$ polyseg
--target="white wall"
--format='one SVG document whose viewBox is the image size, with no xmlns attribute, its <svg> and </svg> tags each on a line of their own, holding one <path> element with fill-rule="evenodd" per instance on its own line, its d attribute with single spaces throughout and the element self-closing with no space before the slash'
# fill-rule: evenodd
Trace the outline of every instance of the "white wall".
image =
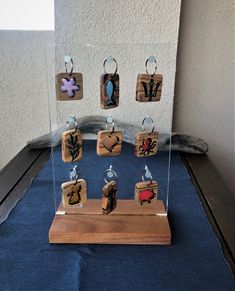
<svg viewBox="0 0 235 291">
<path fill-rule="evenodd" d="M 27 141 L 40 135 L 48 132 L 49 129 L 47 95 L 47 72 L 45 54 L 45 50 L 48 43 L 53 42 L 54 38 L 54 32 L 8 31 L 0 31 L 0 123 L 0 130 L 1 134 L 0 145 L 0 169 L 6 164 L 25 146 Z M 55 68 L 51 58 L 49 61 L 49 66 Z"/>
<path fill-rule="evenodd" d="M 157 124 L 157 129 L 161 132 L 169 132 L 171 128 L 176 64 L 176 55 L 178 39 L 178 32 L 181 0 L 161 0 L 157 1 L 147 0 L 143 1 L 139 0 L 131 1 L 121 0 L 117 1 L 107 0 L 96 1 L 92 0 L 74 0 L 68 1 L 60 0 L 55 2 L 55 27 L 57 48 L 56 49 L 56 60 L 57 72 L 64 71 L 63 56 L 70 53 L 74 59 L 76 69 L 83 73 L 84 81 L 84 98 L 80 101 L 58 102 L 59 123 L 65 123 L 66 114 L 74 113 L 78 116 L 94 114 L 105 115 L 112 114 L 114 118 L 134 124 L 140 125 L 146 114 L 152 116 Z M 138 73 L 145 73 L 145 59 L 151 55 L 156 55 L 158 63 L 158 72 L 164 75 L 162 98 L 158 103 L 139 103 L 135 101 L 136 78 Z M 120 84 L 120 107 L 110 110 L 101 110 L 99 103 L 99 82 L 100 76 L 103 72 L 103 60 L 111 54 L 116 58 L 119 66 Z M 85 47 L 81 44 L 93 44 L 89 47 Z"/>
<path fill-rule="evenodd" d="M 179 43 L 176 85 L 174 119 L 174 130 L 179 131 L 204 138 L 209 144 L 209 155 L 220 172 L 224 179 L 234 192 L 235 186 L 235 146 L 234 115 L 235 111 L 234 100 L 234 14 L 234 2 L 231 0 L 187 0 L 182 2 L 180 37 Z"/>
</svg>

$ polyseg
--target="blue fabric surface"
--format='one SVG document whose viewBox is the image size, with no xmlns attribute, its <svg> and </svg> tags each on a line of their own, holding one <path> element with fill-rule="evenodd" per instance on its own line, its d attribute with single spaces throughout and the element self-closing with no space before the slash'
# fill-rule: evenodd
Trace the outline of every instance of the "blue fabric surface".
<svg viewBox="0 0 235 291">
<path fill-rule="evenodd" d="M 23 198 L 11 213 L 8 219 L 0 227 L 0 290 L 113 290 L 146 290 L 198 290 L 214 291 L 218 290 L 235 291 L 235 287 L 231 272 L 223 256 L 218 242 L 210 226 L 187 173 L 177 153 L 173 153 L 172 158 L 171 192 L 170 203 L 170 220 L 173 237 L 173 242 L 171 246 L 73 245 L 48 245 L 48 233 L 54 214 L 51 178 L 51 159 L 47 163 Z M 79 165 L 83 176 L 88 182 L 89 198 L 100 197 L 100 190 L 103 185 L 103 170 L 109 165 L 110 159 L 119 175 L 119 198 L 133 198 L 133 185 L 140 180 L 139 168 L 143 166 L 144 160 L 133 157 L 133 146 L 125 144 L 120 157 L 108 158 L 96 157 L 94 141 L 86 141 L 84 147 L 84 156 Z M 162 197 L 166 186 L 167 158 L 167 153 L 160 153 L 155 157 L 148 159 L 148 165 L 154 174 L 154 178 L 159 181 Z M 71 166 L 61 161 L 60 147 L 55 150 L 56 180 L 57 190 L 61 181 L 68 181 L 68 171 Z"/>
</svg>

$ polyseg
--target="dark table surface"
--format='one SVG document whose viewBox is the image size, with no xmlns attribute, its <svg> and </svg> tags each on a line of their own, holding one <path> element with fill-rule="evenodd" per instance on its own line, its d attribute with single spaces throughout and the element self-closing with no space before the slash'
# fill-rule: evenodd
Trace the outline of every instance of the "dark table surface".
<svg viewBox="0 0 235 291">
<path fill-rule="evenodd" d="M 223 230 L 223 220 L 221 220 L 219 210 L 215 207 L 217 214 L 213 213 L 212 209 L 216 204 L 210 203 L 211 197 L 201 197 L 203 181 L 200 187 L 200 175 L 196 175 L 197 167 L 192 166 L 195 161 L 189 157 L 184 157 L 191 177 L 188 173 L 179 154 L 173 153 L 172 159 L 171 192 L 169 218 L 173 236 L 173 241 L 171 247 L 161 246 L 64 245 L 49 245 L 48 240 L 48 231 L 54 215 L 53 200 L 51 193 L 51 158 L 45 165 L 17 205 L 10 214 L 7 220 L 0 225 L 0 274 L 1 290 L 125 290 L 235 290 L 232 272 L 222 252 L 221 243 L 227 258 L 232 267 L 233 255 L 233 235 L 226 235 L 227 229 Z M 25 162 L 22 166 L 24 174 L 16 177 L 15 182 L 10 179 L 9 166 L 0 174 L 0 185 L 4 185 L 0 191 L 1 203 L 0 213 L 3 218 L 28 186 L 31 179 L 43 165 L 49 154 L 48 150 L 30 151 L 30 157 L 27 150 L 23 154 Z M 84 155 L 94 160 L 93 142 L 87 142 Z M 63 165 L 60 161 L 60 149 L 55 150 L 55 162 L 61 167 L 61 173 L 64 172 Z M 163 165 L 167 158 L 164 153 L 160 153 L 159 159 Z M 123 151 L 123 159 L 130 150 L 129 145 L 125 145 Z M 95 174 L 94 168 L 89 168 L 89 163 L 84 159 L 88 172 Z M 23 163 L 20 157 L 13 164 L 14 168 Z M 195 189 L 195 185 L 198 193 L 201 192 L 200 201 Z M 131 163 L 133 171 L 136 165 Z"/>
</svg>

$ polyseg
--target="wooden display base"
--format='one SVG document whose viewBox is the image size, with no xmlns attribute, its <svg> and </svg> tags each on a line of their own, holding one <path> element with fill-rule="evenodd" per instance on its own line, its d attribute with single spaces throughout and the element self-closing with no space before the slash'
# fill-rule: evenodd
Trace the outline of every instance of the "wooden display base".
<svg viewBox="0 0 235 291">
<path fill-rule="evenodd" d="M 133 200 L 118 200 L 117 207 L 114 211 L 107 215 L 102 214 L 101 204 L 101 200 L 91 200 L 93 199 L 87 201 L 81 210 L 77 208 L 65 209 L 61 204 L 59 207 L 55 216 L 49 232 L 49 243 L 75 243 L 98 244 L 146 244 L 153 245 L 157 244 L 162 245 L 171 245 L 171 233 L 163 201 L 159 200 L 154 200 L 151 204 L 139 205 Z"/>
</svg>

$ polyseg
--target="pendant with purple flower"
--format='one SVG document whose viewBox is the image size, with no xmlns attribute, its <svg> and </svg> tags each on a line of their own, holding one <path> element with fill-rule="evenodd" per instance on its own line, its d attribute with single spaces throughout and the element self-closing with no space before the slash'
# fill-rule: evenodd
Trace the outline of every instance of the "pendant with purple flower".
<svg viewBox="0 0 235 291">
<path fill-rule="evenodd" d="M 72 74 L 68 73 L 60 73 L 56 75 L 56 96 L 58 100 L 62 101 L 79 100 L 83 98 L 83 78 L 82 74 L 77 72 L 73 72 Z"/>
<path fill-rule="evenodd" d="M 69 79 L 62 78 L 62 83 L 63 85 L 61 87 L 61 91 L 63 92 L 67 92 L 67 95 L 71 98 L 75 96 L 76 91 L 79 91 L 80 90 L 80 86 L 76 84 L 76 82 L 75 77 L 74 79 L 73 77 L 68 80 Z"/>
</svg>

